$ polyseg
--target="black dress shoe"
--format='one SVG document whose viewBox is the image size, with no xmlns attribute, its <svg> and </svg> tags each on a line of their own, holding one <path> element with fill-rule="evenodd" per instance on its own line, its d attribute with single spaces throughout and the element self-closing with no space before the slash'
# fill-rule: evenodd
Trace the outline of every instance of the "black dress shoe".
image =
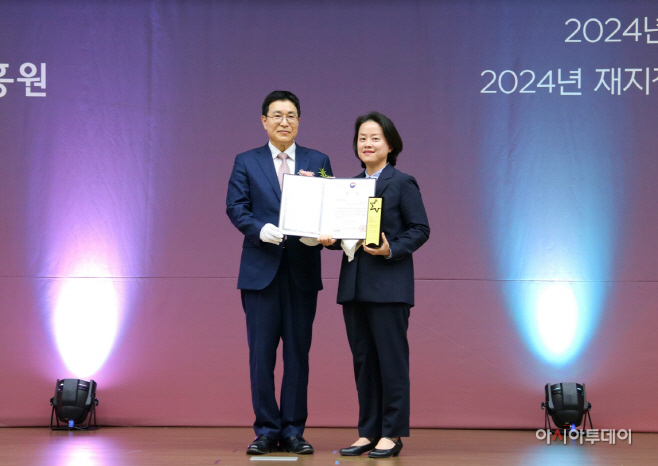
<svg viewBox="0 0 658 466">
<path fill-rule="evenodd" d="M 376 448 L 371 451 L 368 455 L 369 458 L 385 458 L 394 457 L 398 456 L 403 446 L 401 439 L 395 441 L 392 439 L 387 437 L 383 437 L 395 442 L 395 444 L 392 448 L 388 449 L 378 449 Z"/>
<path fill-rule="evenodd" d="M 298 454 L 310 454 L 314 453 L 313 447 L 300 435 L 293 435 L 281 441 L 281 446 L 288 452 Z"/>
<path fill-rule="evenodd" d="M 376 446 L 380 439 L 376 438 L 369 443 L 364 445 L 356 446 L 352 446 L 345 448 L 340 449 L 339 451 L 342 456 L 358 456 L 366 452 L 372 450 Z"/>
<path fill-rule="evenodd" d="M 277 451 L 277 441 L 270 437 L 260 433 L 248 447 L 246 453 L 250 455 L 260 455 L 267 454 L 273 451 Z"/>
</svg>

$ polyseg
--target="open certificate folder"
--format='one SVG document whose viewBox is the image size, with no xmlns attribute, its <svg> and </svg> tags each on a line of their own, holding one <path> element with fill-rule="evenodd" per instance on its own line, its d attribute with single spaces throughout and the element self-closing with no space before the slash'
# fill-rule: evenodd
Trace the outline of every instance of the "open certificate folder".
<svg viewBox="0 0 658 466">
<path fill-rule="evenodd" d="M 279 228 L 287 235 L 299 236 L 316 238 L 322 234 L 330 235 L 336 239 L 365 239 L 369 196 L 374 196 L 376 179 L 354 178 L 327 178 L 303 176 L 284 174 L 279 224 Z"/>
</svg>

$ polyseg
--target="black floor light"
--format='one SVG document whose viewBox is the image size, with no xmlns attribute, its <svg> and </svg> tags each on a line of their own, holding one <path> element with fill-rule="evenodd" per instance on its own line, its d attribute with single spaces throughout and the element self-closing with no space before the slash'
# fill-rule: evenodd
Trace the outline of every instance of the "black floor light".
<svg viewBox="0 0 658 466">
<path fill-rule="evenodd" d="M 549 414 L 552 419 L 557 429 L 565 429 L 569 430 L 577 428 L 583 421 L 583 416 L 587 415 L 592 429 L 592 422 L 590 413 L 591 405 L 586 399 L 585 384 L 574 383 L 545 384 L 545 394 L 546 400 L 541 405 L 542 409 L 545 410 L 545 430 L 550 427 Z"/>
<path fill-rule="evenodd" d="M 99 428 L 96 421 L 95 407 L 99 404 L 96 394 L 97 383 L 93 380 L 87 381 L 76 379 L 57 379 L 55 395 L 50 401 L 52 407 L 50 428 L 54 430 L 95 430 Z M 86 426 L 76 426 L 76 424 L 83 424 L 89 415 L 89 418 Z M 56 426 L 53 426 L 53 419 L 56 414 Z M 60 421 L 66 425 L 60 427 Z M 92 417 L 94 422 L 93 426 L 91 425 Z"/>
</svg>

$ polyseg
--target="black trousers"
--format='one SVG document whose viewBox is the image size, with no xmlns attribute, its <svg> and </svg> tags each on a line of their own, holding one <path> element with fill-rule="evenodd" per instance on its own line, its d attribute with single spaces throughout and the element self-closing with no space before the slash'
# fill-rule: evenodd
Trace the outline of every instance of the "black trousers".
<svg viewBox="0 0 658 466">
<path fill-rule="evenodd" d="M 246 314 L 249 354 L 252 402 L 255 415 L 254 429 L 257 435 L 264 434 L 276 439 L 282 439 L 290 436 L 303 434 L 307 417 L 307 391 L 309 371 L 309 354 L 312 336 L 312 327 L 316 310 L 318 292 L 303 290 L 296 285 L 290 273 L 287 252 L 285 251 L 275 279 L 264 290 L 241 290 L 242 302 Z M 274 376 L 277 349 L 280 339 L 283 343 L 283 360 L 284 368 L 282 381 L 280 407 L 276 402 Z"/>
<path fill-rule="evenodd" d="M 409 361 L 409 349 L 407 335 L 410 306 L 405 303 L 376 303 L 351 301 L 343 304 L 343 312 L 349 342 L 353 357 L 354 371 L 359 403 L 359 415 L 358 428 L 360 437 L 400 437 L 409 435 L 410 398 Z"/>
</svg>

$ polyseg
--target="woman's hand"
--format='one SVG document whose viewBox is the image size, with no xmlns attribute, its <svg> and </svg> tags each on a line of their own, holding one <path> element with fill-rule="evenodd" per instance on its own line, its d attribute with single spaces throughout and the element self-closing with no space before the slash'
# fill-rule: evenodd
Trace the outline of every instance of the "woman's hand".
<svg viewBox="0 0 658 466">
<path fill-rule="evenodd" d="M 336 241 L 331 235 L 320 235 L 317 239 L 320 243 L 321 244 L 326 247 L 327 246 L 333 245 Z"/>
<path fill-rule="evenodd" d="M 382 255 L 387 257 L 391 254 L 388 241 L 385 236 L 384 231 L 381 235 L 382 237 L 382 245 L 378 248 L 371 248 L 366 246 L 365 243 L 363 245 L 364 251 L 372 255 Z"/>
</svg>

